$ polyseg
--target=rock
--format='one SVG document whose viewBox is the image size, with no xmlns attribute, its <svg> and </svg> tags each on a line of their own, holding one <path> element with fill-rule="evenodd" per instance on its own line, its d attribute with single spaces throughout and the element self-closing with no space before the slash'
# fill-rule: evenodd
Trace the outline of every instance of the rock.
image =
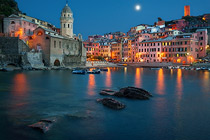
<svg viewBox="0 0 210 140">
<path fill-rule="evenodd" d="M 109 89 L 105 89 L 101 91 L 110 92 L 117 92 Z"/>
<path fill-rule="evenodd" d="M 72 119 L 92 119 L 92 116 L 88 115 L 83 116 L 81 115 L 77 115 L 70 114 L 66 115 L 66 116 Z"/>
<path fill-rule="evenodd" d="M 151 97 L 153 96 L 147 91 L 143 89 L 134 87 L 127 87 L 125 88 L 121 88 L 119 92 L 114 93 L 114 96 L 121 97 L 129 98 L 134 99 L 147 100 Z"/>
<path fill-rule="evenodd" d="M 109 89 L 105 89 L 103 90 L 98 94 L 103 95 L 108 95 L 113 96 L 116 91 L 114 91 Z"/>
<path fill-rule="evenodd" d="M 103 104 L 103 105 L 113 109 L 120 110 L 120 109 L 124 109 L 126 106 L 120 102 L 114 99 L 110 98 L 106 98 L 102 99 L 97 99 L 97 102 L 99 102 Z"/>
<path fill-rule="evenodd" d="M 43 119 L 36 123 L 31 125 L 29 125 L 29 127 L 40 130 L 44 133 L 45 133 L 50 130 L 53 125 L 57 120 L 58 119 L 54 117 L 52 118 Z"/>
<path fill-rule="evenodd" d="M 34 124 L 28 126 L 35 129 L 38 129 L 42 131 L 43 133 L 47 133 L 45 132 L 49 131 L 53 124 L 48 122 L 43 122 L 41 121 Z"/>
<path fill-rule="evenodd" d="M 49 118 L 40 120 L 42 122 L 54 123 L 57 122 L 57 118 L 55 117 L 51 117 L 53 118 Z"/>
</svg>

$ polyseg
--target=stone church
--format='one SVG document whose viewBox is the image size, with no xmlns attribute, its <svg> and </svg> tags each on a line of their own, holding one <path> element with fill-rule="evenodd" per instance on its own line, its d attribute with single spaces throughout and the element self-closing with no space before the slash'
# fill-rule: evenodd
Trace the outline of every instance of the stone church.
<svg viewBox="0 0 210 140">
<path fill-rule="evenodd" d="M 57 32 L 43 27 L 39 27 L 34 30 L 33 34 L 29 38 L 28 44 L 30 48 L 31 49 L 36 52 L 42 52 L 42 60 L 45 66 L 72 66 L 85 65 L 86 61 L 86 50 L 83 46 L 82 37 L 80 34 L 76 37 L 73 32 L 73 21 L 74 23 L 73 13 L 67 3 L 66 5 L 61 12 L 60 23 L 60 33 Z"/>
</svg>

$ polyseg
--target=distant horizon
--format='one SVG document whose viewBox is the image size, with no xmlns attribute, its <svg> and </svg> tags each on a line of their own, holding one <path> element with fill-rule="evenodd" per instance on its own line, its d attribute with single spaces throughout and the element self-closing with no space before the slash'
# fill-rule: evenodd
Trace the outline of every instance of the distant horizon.
<svg viewBox="0 0 210 140">
<path fill-rule="evenodd" d="M 120 5 L 118 0 L 114 1 L 110 0 L 105 1 L 107 2 L 101 1 L 99 5 L 98 0 L 85 1 L 83 0 L 70 0 L 68 3 L 73 12 L 75 21 L 74 24 L 74 34 L 81 33 L 84 39 L 88 39 L 88 36 L 95 35 L 104 35 L 105 33 L 116 32 L 120 31 L 121 32 L 127 33 L 131 27 L 134 27 L 141 24 L 145 24 L 152 25 L 158 21 L 158 17 L 160 17 L 165 21 L 169 21 L 183 18 L 184 12 L 184 5 L 191 5 L 191 16 L 198 16 L 210 13 L 208 6 L 210 3 L 209 1 L 205 0 L 201 3 L 197 1 L 193 0 L 189 1 L 177 0 L 173 6 L 166 0 L 161 0 L 158 2 L 151 0 L 154 2 L 146 2 L 138 0 L 134 0 L 130 1 L 126 0 L 120 0 Z M 21 12 L 29 16 L 42 20 L 46 21 L 54 25 L 58 28 L 60 28 L 60 17 L 61 11 L 66 4 L 66 0 L 63 0 L 63 2 L 54 0 L 47 0 L 45 1 L 37 0 L 33 3 L 33 7 L 31 7 L 31 1 L 25 0 L 16 0 L 16 1 Z M 136 4 L 140 4 L 142 8 L 140 11 L 135 11 L 134 7 Z M 50 5 L 48 7 L 45 5 Z M 108 10 L 113 9 L 115 10 Z M 153 9 L 153 11 L 150 10 Z"/>
</svg>

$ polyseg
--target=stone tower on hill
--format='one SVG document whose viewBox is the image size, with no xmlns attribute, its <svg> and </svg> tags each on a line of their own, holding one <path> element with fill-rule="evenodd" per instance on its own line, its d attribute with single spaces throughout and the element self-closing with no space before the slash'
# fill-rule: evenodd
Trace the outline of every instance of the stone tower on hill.
<svg viewBox="0 0 210 140">
<path fill-rule="evenodd" d="M 187 4 L 184 8 L 184 16 L 190 16 L 190 6 L 188 5 Z"/>
<path fill-rule="evenodd" d="M 61 31 L 61 35 L 69 38 L 73 38 L 74 37 L 73 30 L 73 21 L 74 23 L 73 13 L 69 6 L 68 7 L 68 3 L 66 3 L 66 5 L 63 9 L 61 15 L 60 21 Z"/>
</svg>

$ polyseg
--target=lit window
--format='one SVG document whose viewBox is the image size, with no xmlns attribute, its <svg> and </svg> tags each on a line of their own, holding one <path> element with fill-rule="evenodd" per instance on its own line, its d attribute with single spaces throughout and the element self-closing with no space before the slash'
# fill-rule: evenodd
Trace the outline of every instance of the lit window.
<svg viewBox="0 0 210 140">
<path fill-rule="evenodd" d="M 43 33 L 40 31 L 36 34 L 39 36 L 42 36 Z"/>
</svg>

